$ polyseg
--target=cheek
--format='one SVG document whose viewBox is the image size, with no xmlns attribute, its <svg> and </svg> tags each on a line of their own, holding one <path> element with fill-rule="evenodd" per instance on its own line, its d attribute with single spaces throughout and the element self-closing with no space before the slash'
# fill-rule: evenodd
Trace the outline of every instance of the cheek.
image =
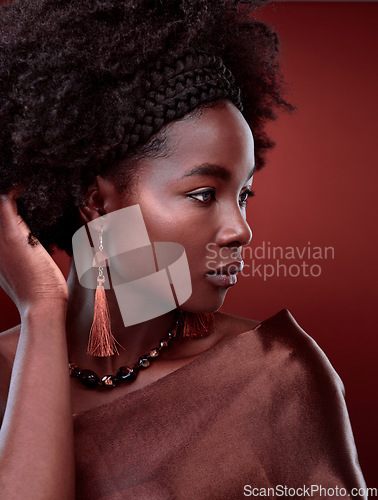
<svg viewBox="0 0 378 500">
<path fill-rule="evenodd" d="M 191 218 L 187 217 L 185 218 L 177 213 L 169 214 L 165 211 L 153 214 L 150 214 L 144 218 L 150 240 L 154 242 L 162 241 L 179 243 L 184 247 L 188 261 L 190 272 L 193 278 L 197 273 L 198 268 L 205 269 L 205 262 L 207 253 L 206 248 L 209 238 L 208 232 L 205 225 L 200 225 Z M 200 230 L 201 226 L 204 229 Z"/>
<path fill-rule="evenodd" d="M 185 220 L 177 215 L 171 215 L 167 213 L 156 213 L 151 213 L 146 217 L 144 217 L 145 224 L 151 241 L 172 241 L 181 242 L 190 231 L 190 227 Z"/>
<path fill-rule="evenodd" d="M 165 203 L 161 203 L 151 198 L 147 201 L 141 200 L 140 205 L 144 221 L 151 241 L 172 241 L 181 242 L 186 241 L 188 242 L 206 238 L 209 233 L 208 217 L 200 210 L 195 210 L 187 200 L 176 200 Z"/>
<path fill-rule="evenodd" d="M 181 244 L 185 249 L 192 278 L 199 274 L 203 274 L 207 268 L 206 265 L 208 258 L 208 245 L 214 241 L 214 221 L 211 215 L 211 210 L 196 205 L 187 199 L 166 195 L 164 196 L 154 197 L 149 190 L 149 195 L 139 199 L 140 206 L 149 237 L 150 241 L 155 242 L 175 242 Z"/>
</svg>

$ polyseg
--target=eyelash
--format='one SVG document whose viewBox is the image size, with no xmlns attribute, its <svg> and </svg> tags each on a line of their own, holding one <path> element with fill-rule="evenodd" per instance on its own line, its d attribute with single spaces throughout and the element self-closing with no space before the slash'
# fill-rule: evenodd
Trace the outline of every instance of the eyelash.
<svg viewBox="0 0 378 500">
<path fill-rule="evenodd" d="M 241 194 L 241 196 L 246 195 L 248 196 L 239 204 L 244 208 L 247 204 L 248 198 L 255 196 L 255 191 L 248 189 Z M 210 193 L 212 196 L 212 200 L 215 201 L 215 190 L 213 189 L 208 189 L 206 190 L 190 194 L 187 196 L 192 197 L 200 195 L 204 195 Z M 199 201 L 207 205 L 211 204 L 210 203 L 205 201 L 198 200 L 196 199 L 198 198 L 193 198 Z"/>
</svg>

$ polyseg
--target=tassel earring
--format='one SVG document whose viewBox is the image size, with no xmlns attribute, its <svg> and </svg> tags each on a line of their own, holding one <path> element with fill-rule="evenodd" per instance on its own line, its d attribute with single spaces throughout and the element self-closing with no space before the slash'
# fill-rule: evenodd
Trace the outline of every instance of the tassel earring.
<svg viewBox="0 0 378 500">
<path fill-rule="evenodd" d="M 97 287 L 95 293 L 94 315 L 92 325 L 90 330 L 87 353 L 91 355 L 100 357 L 111 356 L 115 354 L 119 354 L 116 344 L 116 340 L 112 334 L 111 327 L 110 313 L 104 286 L 105 278 L 103 271 L 103 267 L 108 267 L 109 258 L 103 247 L 103 226 L 101 225 L 99 237 L 99 251 L 97 251 L 93 259 L 93 267 L 98 267 Z"/>
<path fill-rule="evenodd" d="M 213 330 L 215 322 L 215 317 L 213 313 L 195 313 L 184 311 L 180 311 L 183 323 L 183 327 L 182 331 L 181 336 L 185 338 L 196 338 L 205 337 L 211 334 Z"/>
</svg>

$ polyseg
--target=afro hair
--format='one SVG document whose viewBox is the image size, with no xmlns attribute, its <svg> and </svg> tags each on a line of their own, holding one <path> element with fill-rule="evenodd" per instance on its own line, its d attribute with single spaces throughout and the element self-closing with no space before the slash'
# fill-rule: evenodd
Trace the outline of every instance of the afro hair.
<svg viewBox="0 0 378 500">
<path fill-rule="evenodd" d="M 8 192 L 12 187 L 22 185 L 23 191 L 17 201 L 19 211 L 35 236 L 52 255 L 55 246 L 72 255 L 72 236 L 78 227 L 78 208 L 90 184 L 98 173 L 110 172 L 124 162 L 126 185 L 131 182 L 131 172 L 124 159 L 115 161 L 112 155 L 122 141 L 129 118 L 134 112 L 137 97 L 145 87 L 148 76 L 147 68 L 160 58 L 173 61 L 189 49 L 219 56 L 234 76 L 241 93 L 244 117 L 255 134 L 256 168 L 264 166 L 264 152 L 273 146 L 263 129 L 266 121 L 275 118 L 277 108 L 292 109 L 283 97 L 283 81 L 278 62 L 278 38 L 272 29 L 255 18 L 255 11 L 263 2 L 255 1 L 201 0 L 18 0 L 0 7 L 0 193 Z M 154 147 L 145 149 L 146 154 L 153 154 Z M 143 145 L 138 148 L 143 153 Z"/>
</svg>

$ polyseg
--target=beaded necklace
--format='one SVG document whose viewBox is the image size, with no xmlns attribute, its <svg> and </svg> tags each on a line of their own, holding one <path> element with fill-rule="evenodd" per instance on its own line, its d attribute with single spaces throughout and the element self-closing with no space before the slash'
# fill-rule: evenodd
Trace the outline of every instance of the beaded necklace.
<svg viewBox="0 0 378 500">
<path fill-rule="evenodd" d="M 117 370 L 116 375 L 105 375 L 104 377 L 100 378 L 94 371 L 86 369 L 79 369 L 75 363 L 69 362 L 68 366 L 70 376 L 78 379 L 85 386 L 92 389 L 99 387 L 113 388 L 123 383 L 130 383 L 136 380 L 140 370 L 145 370 L 150 366 L 152 361 L 158 358 L 162 350 L 166 350 L 177 336 L 179 326 L 182 326 L 182 322 L 176 318 L 175 322 L 175 326 L 169 331 L 167 335 L 160 340 L 158 347 L 151 349 L 149 353 L 141 356 L 135 364 L 130 366 L 122 366 Z"/>
</svg>

